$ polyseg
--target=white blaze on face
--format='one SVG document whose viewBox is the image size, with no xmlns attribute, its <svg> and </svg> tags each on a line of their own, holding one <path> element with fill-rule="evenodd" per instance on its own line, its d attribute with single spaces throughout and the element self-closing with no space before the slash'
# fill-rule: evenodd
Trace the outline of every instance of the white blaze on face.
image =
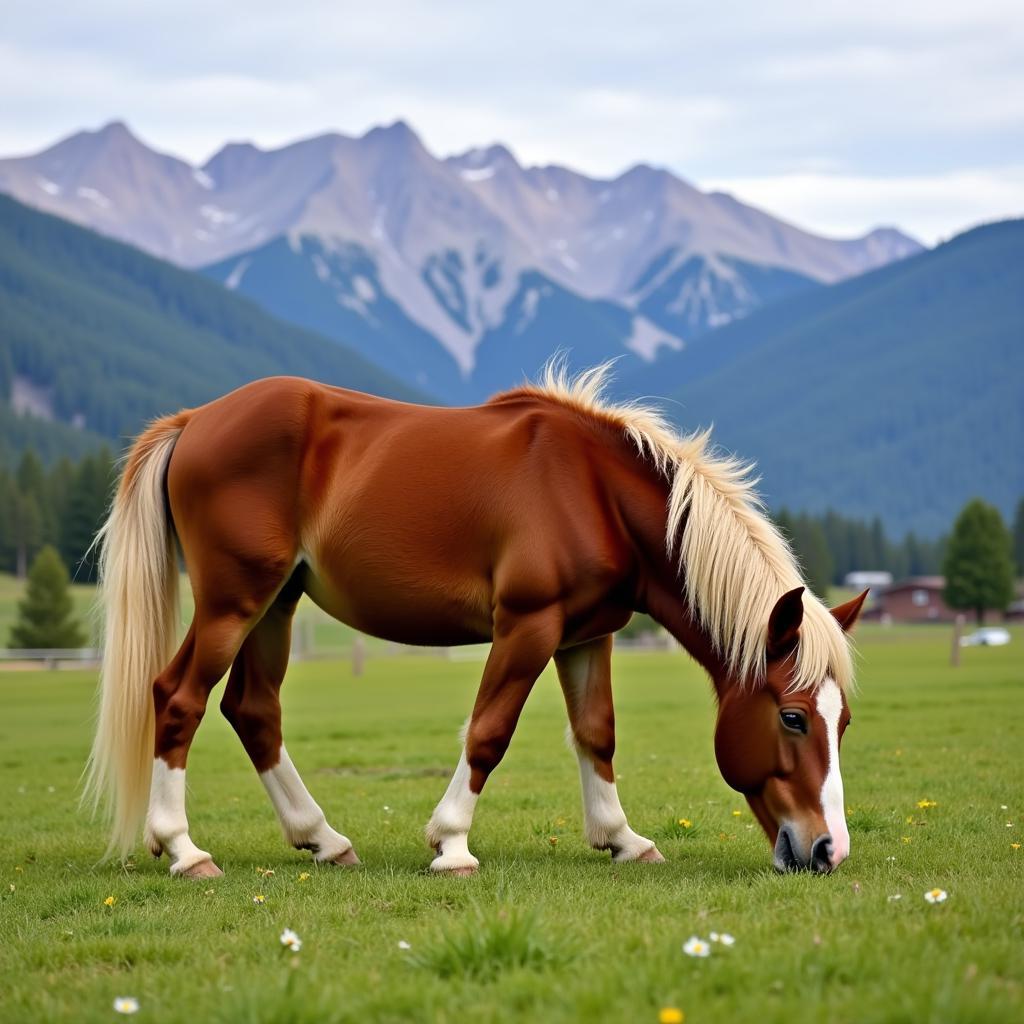
<svg viewBox="0 0 1024 1024">
<path fill-rule="evenodd" d="M 826 774 L 821 793 L 822 812 L 832 840 L 832 865 L 836 866 L 848 856 L 850 848 L 850 840 L 845 818 L 844 796 L 839 757 L 839 722 L 842 711 L 842 695 L 838 685 L 833 679 L 826 679 L 817 691 L 816 708 L 825 725 L 828 750 L 828 761 Z"/>
</svg>

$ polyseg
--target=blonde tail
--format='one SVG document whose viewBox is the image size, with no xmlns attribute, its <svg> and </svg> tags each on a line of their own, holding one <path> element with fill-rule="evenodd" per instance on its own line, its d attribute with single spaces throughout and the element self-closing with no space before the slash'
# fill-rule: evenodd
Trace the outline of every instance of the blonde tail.
<svg viewBox="0 0 1024 1024">
<path fill-rule="evenodd" d="M 95 810 L 102 807 L 111 824 L 106 857 L 127 854 L 134 844 L 147 809 L 154 753 L 153 681 L 172 659 L 177 646 L 178 582 L 176 550 L 164 492 L 165 471 L 175 443 L 190 415 L 187 411 L 155 421 L 136 441 L 129 455 L 110 514 L 98 534 L 100 595 L 104 616 L 104 637 L 97 728 L 86 772 L 85 802 Z"/>
</svg>

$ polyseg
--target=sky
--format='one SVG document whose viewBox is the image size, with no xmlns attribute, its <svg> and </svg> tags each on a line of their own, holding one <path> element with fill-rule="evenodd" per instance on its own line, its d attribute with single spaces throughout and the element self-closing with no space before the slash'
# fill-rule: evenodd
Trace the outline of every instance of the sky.
<svg viewBox="0 0 1024 1024">
<path fill-rule="evenodd" d="M 611 3 L 522 0 L 506 5 L 470 0 L 335 2 L 248 0 L 244 5 L 175 0 L 97 0 L 28 5 L 19 0 L 0 0 L 0 156 L 33 152 L 77 130 L 123 118 L 148 145 L 199 163 L 228 140 L 272 146 L 335 129 L 352 135 L 400 118 L 409 122 L 437 156 L 502 141 L 525 163 L 558 163 L 603 178 L 642 162 L 664 167 L 704 188 L 721 188 L 823 235 L 851 236 L 880 225 L 897 225 L 931 244 L 978 222 L 1024 213 L 1024 6 L 1020 0 L 749 2 L 727 0 Z"/>
</svg>

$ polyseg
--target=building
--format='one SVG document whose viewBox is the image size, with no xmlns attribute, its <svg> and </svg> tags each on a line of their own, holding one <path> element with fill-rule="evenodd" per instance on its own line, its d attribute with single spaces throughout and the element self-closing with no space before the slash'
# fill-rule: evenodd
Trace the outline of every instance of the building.
<svg viewBox="0 0 1024 1024">
<path fill-rule="evenodd" d="M 942 596 L 946 580 L 941 576 L 919 576 L 904 579 L 892 584 L 880 591 L 870 614 L 870 618 L 900 622 L 954 622 L 958 612 L 945 604 Z"/>
<path fill-rule="evenodd" d="M 847 573 L 843 580 L 843 585 L 848 588 L 859 590 L 867 589 L 878 590 L 888 587 L 893 583 L 893 574 L 887 571 L 875 570 L 860 570 Z"/>
</svg>

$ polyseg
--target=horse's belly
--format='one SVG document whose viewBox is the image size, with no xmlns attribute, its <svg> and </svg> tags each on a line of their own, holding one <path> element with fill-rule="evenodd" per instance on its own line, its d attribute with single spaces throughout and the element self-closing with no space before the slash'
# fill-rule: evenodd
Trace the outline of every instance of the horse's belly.
<svg viewBox="0 0 1024 1024">
<path fill-rule="evenodd" d="M 379 574 L 362 574 L 357 571 L 333 572 L 324 567 L 311 568 L 306 578 L 306 592 L 319 607 L 336 619 L 364 633 L 398 643 L 427 646 L 455 646 L 489 641 L 491 637 L 490 613 L 487 604 L 472 599 L 470 592 L 474 588 L 446 590 L 421 580 L 402 585 Z"/>
</svg>

